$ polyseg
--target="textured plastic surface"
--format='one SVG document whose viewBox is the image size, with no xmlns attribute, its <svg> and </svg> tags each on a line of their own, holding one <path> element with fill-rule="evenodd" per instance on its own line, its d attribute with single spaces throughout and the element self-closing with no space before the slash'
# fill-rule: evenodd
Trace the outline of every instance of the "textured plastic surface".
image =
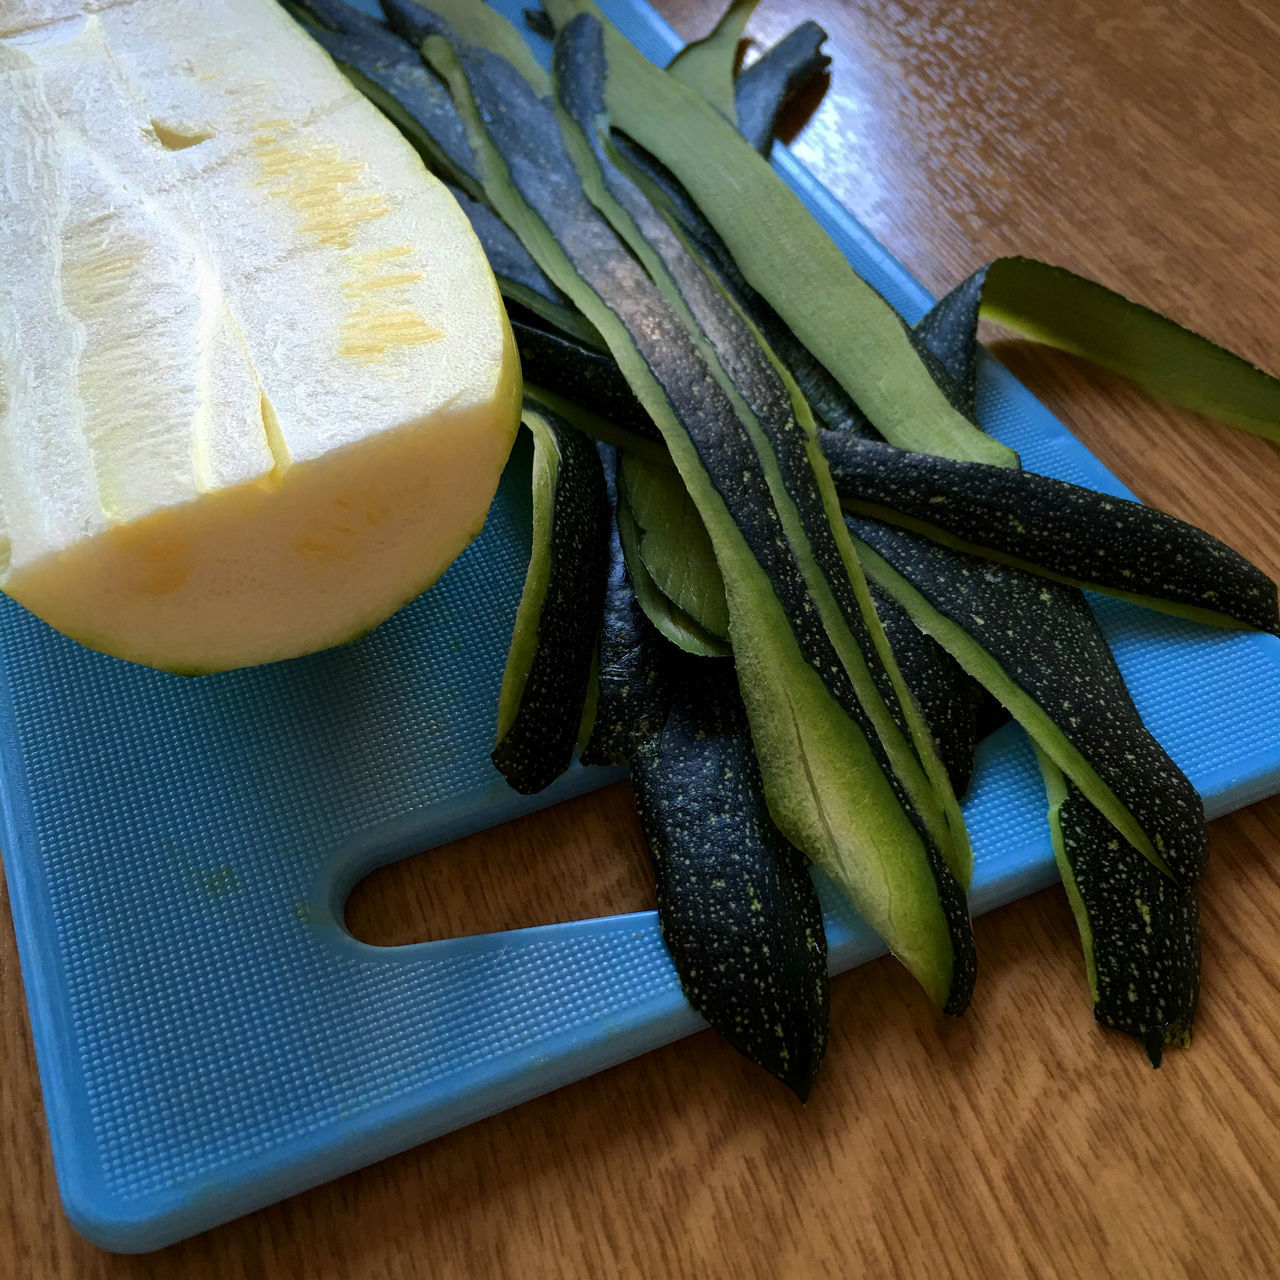
<svg viewBox="0 0 1280 1280">
<path fill-rule="evenodd" d="M 5 860 L 60 1187 L 70 1219 L 90 1239 L 115 1250 L 153 1249 L 693 1031 L 701 1024 L 682 998 L 651 912 L 386 950 L 356 942 L 340 924 L 344 893 L 370 867 L 582 791 L 615 775 L 577 769 L 533 802 L 507 791 L 488 761 L 499 680 L 527 551 L 527 461 L 515 460 L 482 536 L 434 590 L 354 646 L 274 667 L 184 681 L 84 651 L 6 601 L 0 605 L 0 744 Z M 1098 610 L 1142 713 L 1218 814 L 1280 789 L 1280 641 L 1204 629 L 1111 600 Z M 977 852 L 974 910 L 985 910 L 1053 881 L 1041 787 L 1026 741 L 1011 727 L 984 743 L 967 811 Z M 1122 493 L 1124 489 L 1001 368 L 987 360 L 980 389 L 984 420 L 1034 468 Z M 929 297 L 785 153 L 777 162 L 861 271 L 913 318 Z M 875 938 L 831 904 L 832 968 L 844 969 L 880 952 Z M 649 11 L 614 2 L 607 8 L 649 55 L 666 57 L 675 38 Z"/>
</svg>

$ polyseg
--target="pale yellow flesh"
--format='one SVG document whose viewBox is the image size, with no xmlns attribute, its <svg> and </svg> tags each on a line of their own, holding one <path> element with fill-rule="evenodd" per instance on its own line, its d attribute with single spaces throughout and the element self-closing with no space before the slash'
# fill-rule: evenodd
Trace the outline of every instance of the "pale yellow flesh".
<svg viewBox="0 0 1280 1280">
<path fill-rule="evenodd" d="M 96 649 L 168 670 L 197 674 L 281 659 L 342 643 L 369 630 L 434 582 L 480 530 L 509 446 L 505 436 L 488 429 L 488 406 L 436 415 L 428 431 L 408 427 L 289 469 L 278 489 L 246 485 L 118 527 L 11 575 L 5 590 L 39 617 Z"/>
<path fill-rule="evenodd" d="M 49 623 L 97 649 L 171 670 L 217 670 L 310 652 L 366 631 L 437 578 L 481 527 L 519 422 L 519 366 L 492 274 L 461 210 L 400 137 L 272 0 L 126 0 L 89 13 L 83 0 L 20 0 L 0 13 L 0 461 L 0 587 Z"/>
</svg>

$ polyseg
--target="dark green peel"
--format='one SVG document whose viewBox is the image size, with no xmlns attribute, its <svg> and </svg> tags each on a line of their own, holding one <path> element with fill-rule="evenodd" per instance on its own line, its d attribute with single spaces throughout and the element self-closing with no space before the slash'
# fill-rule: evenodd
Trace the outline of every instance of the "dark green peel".
<svg viewBox="0 0 1280 1280">
<path fill-rule="evenodd" d="M 970 673 L 1001 700 L 1041 749 L 1083 789 L 1127 839 L 1184 887 L 1196 884 L 1208 853 L 1202 803 L 1194 789 L 1144 726 L 1083 594 L 1044 579 L 928 543 L 916 535 L 869 520 L 850 519 L 850 527 L 869 553 L 863 558 L 873 579 Z"/>
<path fill-rule="evenodd" d="M 536 35 L 549 42 L 554 39 L 555 32 L 548 15 L 540 8 L 527 8 L 521 11 L 526 27 Z"/>
<path fill-rule="evenodd" d="M 506 298 L 512 295 L 511 285 L 566 310 L 570 304 L 541 271 L 515 235 L 487 205 L 456 186 L 449 188 L 470 222 Z"/>
<path fill-rule="evenodd" d="M 526 379 L 524 386 L 525 397 L 545 405 L 583 432 L 598 442 L 633 453 L 659 463 L 665 463 L 668 459 L 665 443 L 618 427 L 613 422 L 598 415 L 572 401 Z"/>
<path fill-rule="evenodd" d="M 597 664 L 597 699 L 593 724 L 580 756 L 583 764 L 626 766 L 641 748 L 651 747 L 661 732 L 669 705 L 670 660 L 673 652 L 649 622 L 632 589 L 617 525 L 611 522 L 608 572 Z M 610 510 L 617 509 L 617 452 L 608 446 L 597 446 L 604 468 Z"/>
<path fill-rule="evenodd" d="M 508 311 L 522 360 L 526 381 L 605 417 L 615 426 L 647 441 L 660 441 L 660 435 L 616 363 L 601 347 L 567 331 L 553 318 L 556 332 L 549 331 L 543 315 L 522 314 L 521 304 L 508 295 Z M 862 436 L 871 429 L 840 390 L 832 384 L 816 391 L 828 415 L 822 422 L 836 421 L 841 424 L 840 431 Z M 796 380 L 812 409 L 813 381 Z M 637 447 L 637 441 L 624 438 L 615 442 L 624 447 Z M 586 321 L 575 311 L 580 327 L 591 330 Z M 486 206 L 479 206 L 489 218 L 497 218 Z M 782 362 L 794 376 L 794 367 L 779 355 Z M 821 436 L 824 454 L 828 454 L 825 432 Z M 511 295 L 505 280 L 500 280 L 506 294 Z M 778 348 L 771 342 L 767 343 L 778 355 Z M 838 459 L 839 451 L 828 455 Z M 822 376 L 815 368 L 814 378 Z M 830 398 L 822 396 L 829 388 Z M 754 322 L 758 315 L 749 313 Z"/>
<path fill-rule="evenodd" d="M 371 16 L 340 0 L 287 0 L 289 10 L 306 21 L 308 31 L 358 86 L 403 132 L 437 173 L 476 196 L 481 192 L 472 154 L 451 97 L 440 79 L 423 63 L 416 44 L 406 41 Z"/>
<path fill-rule="evenodd" d="M 1042 753 L 1040 758 L 1050 802 L 1050 823 L 1055 855 L 1079 926 L 1096 1019 L 1104 1024 L 1134 1036 L 1142 1042 L 1153 1065 L 1159 1067 L 1165 1044 L 1189 1045 L 1199 994 L 1200 966 L 1199 914 L 1195 888 L 1181 888 L 1124 843 L 1111 824 Z"/>
<path fill-rule="evenodd" d="M 746 317 L 795 380 L 816 419 L 827 428 L 879 438 L 873 427 L 838 383 L 800 343 L 768 304 L 748 285 L 717 233 L 662 164 L 614 129 L 610 136 L 610 157 L 621 171 L 631 177 L 659 210 Z"/>
<path fill-rule="evenodd" d="M 568 767 L 578 740 L 603 605 L 608 561 L 609 514 L 603 473 L 594 442 L 546 409 L 526 404 L 523 420 L 534 439 L 534 507 L 533 552 L 518 612 L 500 697 L 497 742 L 491 759 L 515 791 L 530 795 L 544 789 Z"/>
<path fill-rule="evenodd" d="M 732 666 L 681 657 L 656 633 L 632 595 L 618 535 L 614 530 L 599 664 L 599 692 L 594 727 L 582 755 L 583 762 L 629 766 L 655 877 L 660 924 L 685 994 L 698 1012 L 742 1053 L 777 1076 L 803 1099 L 807 1096 L 826 1046 L 829 998 L 825 936 L 819 902 L 804 857 L 780 836 L 768 815 L 759 772 Z M 615 465 L 611 450 L 602 450 L 610 493 L 614 494 Z"/>
<path fill-rule="evenodd" d="M 306 0 L 321 41 L 382 74 L 348 73 L 456 183 L 507 298 L 531 393 L 627 455 L 578 441 L 575 456 L 607 457 L 602 529 L 615 506 L 611 542 L 598 538 L 599 648 L 542 626 L 541 614 L 566 616 L 567 592 L 553 590 L 551 520 L 567 468 L 544 415 L 534 501 L 542 520 L 504 680 L 496 761 L 522 791 L 546 785 L 580 743 L 583 762 L 629 765 L 655 872 L 663 931 L 689 1001 L 737 1047 L 805 1097 L 826 1043 L 825 939 L 804 853 L 825 870 L 943 1008 L 961 1012 L 974 980 L 962 828 L 956 800 L 973 766 L 975 688 L 995 692 L 1027 727 L 1042 757 L 1054 851 L 1078 925 L 1097 1020 L 1138 1038 L 1157 1066 L 1165 1045 L 1189 1042 L 1200 984 L 1196 884 L 1208 852 L 1200 799 L 1142 724 L 1081 590 L 1100 590 L 1203 622 L 1280 631 L 1276 585 L 1212 537 L 1141 505 L 1016 470 L 1017 457 L 982 432 L 975 410 L 980 315 L 1112 368 L 1168 398 L 1280 441 L 1280 382 L 1209 342 L 1093 283 L 1029 260 L 1003 259 L 974 274 L 909 331 L 833 251 L 823 232 L 727 122 L 737 118 L 767 156 L 778 104 L 802 77 L 822 71 L 821 30 L 807 23 L 732 82 L 734 53 L 751 0 L 737 0 L 714 34 L 663 74 L 592 20 L 593 0 L 545 0 L 557 45 L 557 92 L 514 28 L 479 0 L 383 0 L 395 33 L 335 0 Z M 468 150 L 464 173 L 388 88 L 387 65 L 416 85 L 407 49 L 421 47 Z M 597 605 L 574 593 L 575 622 Z M 572 659 L 554 674 L 543 649 Z"/>
<path fill-rule="evenodd" d="M 933 305 L 916 326 L 914 333 L 919 342 L 939 360 L 972 416 L 976 411 L 977 326 L 982 284 L 982 272 L 970 277 Z"/>
<path fill-rule="evenodd" d="M 1211 535 L 1150 507 L 1031 473 L 1011 474 L 981 464 L 950 466 L 944 460 L 897 452 L 878 444 L 824 437 L 824 449 L 848 507 L 905 526 L 960 550 L 980 554 L 1087 589 L 1104 592 L 1211 625 L 1242 625 L 1276 633 L 1280 626 L 1276 586 L 1265 574 Z M 977 327 L 990 268 L 982 268 L 950 292 L 918 324 L 914 334 L 939 359 L 972 411 L 976 399 Z M 1121 309 L 1135 306 L 1106 290 L 1072 276 L 1093 297 L 1095 289 Z M 995 291 L 1015 263 L 1026 260 L 1000 260 Z"/>
<path fill-rule="evenodd" d="M 1130 845 L 1113 824 L 1040 749 L 1036 749 L 1049 800 L 1048 817 L 1055 859 L 1079 930 L 1095 1016 L 1100 1022 L 1138 1037 L 1155 1067 L 1159 1065 L 1165 1043 L 1186 1045 L 1190 1038 L 1199 990 L 1200 941 L 1195 887 L 1180 887 Z M 976 398 L 977 324 L 982 292 L 982 273 L 976 274 L 936 304 L 916 328 L 916 335 L 943 363 L 953 383 L 972 409 Z M 1096 554 L 1097 529 L 1084 522 L 1063 540 L 1079 554 Z M 991 526 L 1007 534 L 1010 515 L 1022 525 L 1021 549 L 1028 547 L 1027 530 L 1041 531 L 1042 525 L 1006 509 L 993 516 Z M 1167 548 L 1162 540 L 1154 544 L 1160 559 L 1176 568 L 1185 561 L 1173 550 L 1179 538 L 1170 533 Z M 1107 502 L 1098 527 L 1106 527 L 1106 516 L 1115 510 L 1114 502 L 1087 490 L 1083 502 Z M 908 485 L 911 496 L 950 512 L 951 502 L 931 503 L 918 485 Z M 1044 478 L 1021 473 L 1013 479 L 1036 488 Z M 1051 541 L 1048 553 L 1061 557 L 1065 547 Z"/>
<path fill-rule="evenodd" d="M 416 0 L 377 0 L 390 26 L 420 50 L 433 35 L 451 44 L 467 43 L 473 52 L 486 51 L 509 65 L 518 76 L 538 94 L 544 94 L 549 87 L 548 77 L 519 31 L 501 14 L 484 3 L 475 3 L 471 0 L 433 0 L 429 5 Z"/>
<path fill-rule="evenodd" d="M 756 150 L 767 156 L 772 148 L 779 118 L 790 102 L 825 74 L 831 59 L 820 50 L 828 35 L 815 21 L 804 21 L 764 52 L 738 75 L 734 88 L 737 123 L 740 132 Z"/>
<path fill-rule="evenodd" d="M 875 746 L 832 701 L 816 670 L 799 651 L 797 635 L 807 629 L 815 644 L 829 645 L 824 629 L 812 619 L 808 598 L 759 468 L 744 468 L 740 424 L 729 400 L 669 305 L 584 197 L 548 105 L 509 62 L 473 47 L 431 40 L 425 50 L 448 80 L 480 161 L 489 200 L 519 235 L 551 279 L 576 301 L 605 338 L 633 388 L 660 428 L 713 538 L 735 620 L 731 628 L 743 687 L 757 700 L 752 725 L 771 809 L 784 831 L 790 824 L 800 846 L 818 850 L 870 920 L 893 936 L 890 943 L 939 1003 L 957 1011 L 966 1004 L 973 979 L 972 938 L 962 891 L 945 866 L 931 861 L 916 817 L 906 814 L 896 779 L 883 772 Z M 738 520 L 751 529 L 779 572 L 770 576 L 755 555 Z M 489 10 L 453 6 L 449 17 L 460 24 L 493 16 Z M 793 585 L 798 594 L 794 617 L 780 603 Z"/>
<path fill-rule="evenodd" d="M 1078 586 L 1120 596 L 1159 609 L 1210 624 L 1280 631 L 1276 584 L 1251 563 L 1208 533 L 1146 505 L 1033 473 L 901 451 L 882 443 L 824 432 L 822 446 L 846 510 L 875 517 L 917 531 L 938 542 Z"/>
<path fill-rule="evenodd" d="M 1167 320 L 1077 276 L 1017 258 L 977 271 L 909 332 L 831 250 L 823 233 L 727 123 L 757 93 L 756 143 L 767 154 L 776 106 L 799 78 L 822 70 L 821 30 L 808 23 L 764 57 L 732 84 L 734 55 L 751 0 L 737 0 L 714 33 L 663 75 L 595 20 L 592 0 L 546 0 L 556 40 L 556 89 L 508 22 L 477 0 L 382 0 L 395 33 L 334 0 L 308 0 L 308 20 L 384 77 L 348 72 L 447 175 L 448 153 L 390 92 L 385 69 L 420 45 L 468 149 L 460 197 L 503 285 L 531 392 L 628 454 L 557 442 L 570 428 L 534 404 L 536 541 L 504 680 L 496 761 L 519 790 L 536 790 L 561 772 L 577 743 L 584 762 L 629 765 L 656 875 L 661 925 L 687 996 L 714 1028 L 805 1097 L 826 1044 L 826 944 L 803 848 L 835 881 L 942 1007 L 963 1010 L 975 972 L 966 904 L 967 845 L 956 799 L 973 767 L 975 688 L 994 692 L 1028 729 L 1042 758 L 1055 856 L 1079 926 L 1096 1018 L 1139 1039 L 1157 1066 L 1165 1044 L 1188 1043 L 1200 984 L 1196 883 L 1208 854 L 1203 809 L 1192 787 L 1143 726 L 1080 588 L 1101 590 L 1201 621 L 1280 631 L 1275 584 L 1212 537 L 1138 504 L 1016 470 L 1017 457 L 982 433 L 975 414 L 978 317 L 990 317 L 1107 366 L 1172 399 L 1280 440 L 1280 382 Z M 596 559 L 551 537 L 562 485 L 591 460 L 596 481 L 588 515 L 564 513 L 564 526 L 594 519 Z M 570 635 L 572 619 L 604 613 L 603 632 Z M 595 575 L 596 595 L 563 584 Z"/>
<path fill-rule="evenodd" d="M 659 587 L 712 634 L 723 634 L 728 619 L 723 585 L 706 532 L 674 469 L 624 455 L 620 463 L 623 483 L 643 534 L 640 553 Z M 963 796 L 971 776 L 977 736 L 970 679 L 945 651 L 919 629 L 907 613 L 872 585 L 869 592 L 905 682 L 930 732 L 956 794 Z"/>
<path fill-rule="evenodd" d="M 632 759 L 631 771 L 637 806 L 653 863 L 661 928 L 690 1004 L 740 1052 L 775 1075 L 803 1100 L 807 1098 L 826 1047 L 829 1005 L 826 941 L 820 906 L 804 856 L 783 838 L 769 819 L 748 726 L 732 670 L 685 661 L 677 665 L 670 713 L 656 746 Z"/>
<path fill-rule="evenodd" d="M 603 350 L 588 346 L 574 339 L 549 332 L 515 314 L 510 317 L 525 381 L 552 392 L 606 419 L 617 427 L 651 441 L 660 442 L 661 438 L 651 419 L 634 395 L 612 357 Z"/>
<path fill-rule="evenodd" d="M 649 62 L 606 21 L 602 31 L 608 68 L 606 94 L 611 123 L 660 160 L 671 171 L 714 226 L 746 278 L 857 403 L 884 437 L 902 446 L 1007 465 L 1016 464 L 1015 454 L 980 431 L 952 406 L 922 362 L 908 330 L 896 312 L 852 267 L 790 188 L 718 112 L 688 88 Z M 548 0 L 544 5 L 559 33 L 577 13 L 601 15 L 591 0 Z"/>
<path fill-rule="evenodd" d="M 750 321 L 795 380 L 815 417 L 829 429 L 847 431 L 873 438 L 881 438 L 845 390 L 796 337 L 769 304 L 749 285 L 718 233 L 670 171 L 659 160 L 615 128 L 609 136 L 608 157 L 617 168 L 639 186 L 649 201 L 659 210 L 723 290 Z"/>
<path fill-rule="evenodd" d="M 870 594 L 904 680 L 931 733 L 956 795 L 963 798 L 972 776 L 976 744 L 976 721 L 968 677 L 951 656 L 917 626 L 908 613 L 872 583 Z"/>
</svg>

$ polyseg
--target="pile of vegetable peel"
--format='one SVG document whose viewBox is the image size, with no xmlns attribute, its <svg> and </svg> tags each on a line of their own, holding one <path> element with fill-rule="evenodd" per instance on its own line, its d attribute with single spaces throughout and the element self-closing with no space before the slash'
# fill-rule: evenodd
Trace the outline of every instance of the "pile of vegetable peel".
<svg viewBox="0 0 1280 1280">
<path fill-rule="evenodd" d="M 1053 849 L 1080 932 L 1095 1017 L 1139 1040 L 1156 1066 L 1165 1045 L 1189 1043 L 1200 989 L 1196 887 L 1208 855 L 1203 807 L 1193 788 L 1142 722 L 1083 592 L 1111 593 L 1209 625 L 1280 632 L 1275 583 L 1211 535 L 1146 506 L 1031 473 L 981 426 L 974 401 L 980 316 L 1115 370 L 1159 396 L 1280 442 L 1280 381 L 1103 285 L 1025 258 L 1002 259 L 972 274 L 912 329 L 852 268 L 766 160 L 782 103 L 827 67 L 811 22 L 738 73 L 736 52 L 752 3 L 734 3 L 714 31 L 661 70 L 634 50 L 589 0 L 547 0 L 528 25 L 555 42 L 550 76 L 530 53 L 525 34 L 475 0 L 383 0 L 384 23 L 335 0 L 290 0 L 289 8 L 457 191 L 498 275 L 526 370 L 526 424 L 534 439 L 534 548 L 502 690 L 495 761 L 513 788 L 538 791 L 579 758 L 629 767 L 656 880 L 663 933 L 690 1002 L 734 1046 L 806 1098 L 825 1052 L 828 1010 L 826 945 L 809 865 L 821 868 L 945 1012 L 964 1012 L 977 967 L 966 896 L 973 861 L 961 810 L 978 732 L 1012 715 L 1032 737 L 1044 776 Z"/>
</svg>

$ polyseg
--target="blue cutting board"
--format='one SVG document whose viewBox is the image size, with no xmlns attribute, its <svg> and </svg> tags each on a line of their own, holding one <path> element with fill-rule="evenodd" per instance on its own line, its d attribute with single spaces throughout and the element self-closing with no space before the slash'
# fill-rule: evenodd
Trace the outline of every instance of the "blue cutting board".
<svg viewBox="0 0 1280 1280">
<path fill-rule="evenodd" d="M 488 762 L 498 687 L 528 549 L 527 459 L 515 458 L 482 535 L 432 591 L 357 644 L 291 663 L 186 681 L 85 651 L 7 601 L 0 603 L 0 834 L 60 1188 L 71 1222 L 93 1242 L 120 1251 L 157 1248 L 696 1030 L 701 1024 L 682 997 L 651 912 L 396 948 L 369 947 L 345 932 L 341 907 L 349 888 L 372 867 L 603 784 L 617 774 L 577 768 L 533 801 L 511 794 Z M 1280 790 L 1280 640 L 1205 629 L 1115 601 L 1097 601 L 1098 613 L 1146 721 L 1198 787 L 1212 816 Z M 977 857 L 973 909 L 986 910 L 1054 881 L 1041 786 L 1025 739 L 1011 726 L 983 743 L 967 812 Z M 980 400 L 983 421 L 1034 469 L 1126 495 L 1127 491 L 994 361 L 983 361 Z M 785 153 L 776 162 L 859 269 L 912 320 L 928 307 L 928 294 Z M 618 1 L 605 7 L 648 55 L 665 61 L 678 41 L 647 8 Z M 881 952 L 879 942 L 831 901 L 832 970 L 843 970 Z"/>
</svg>

